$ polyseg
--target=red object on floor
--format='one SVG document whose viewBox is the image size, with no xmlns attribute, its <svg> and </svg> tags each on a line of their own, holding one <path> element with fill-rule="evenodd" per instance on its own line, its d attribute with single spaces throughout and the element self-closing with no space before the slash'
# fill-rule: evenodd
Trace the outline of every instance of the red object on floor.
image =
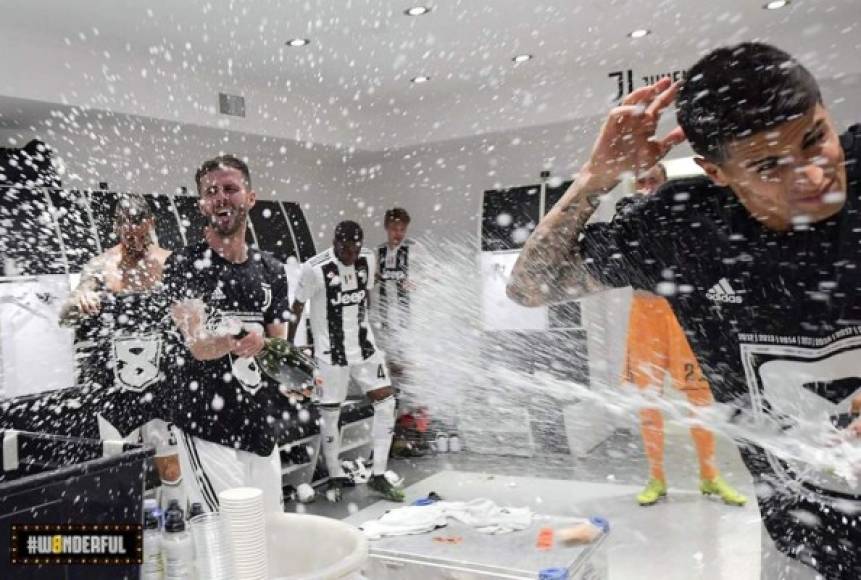
<svg viewBox="0 0 861 580">
<path fill-rule="evenodd" d="M 536 545 L 537 549 L 542 550 L 547 550 L 553 548 L 554 532 L 552 528 L 541 528 L 539 531 Z"/>
<path fill-rule="evenodd" d="M 413 429 L 420 433 L 424 433 L 428 431 L 430 424 L 430 417 L 425 408 L 420 408 L 414 411 L 406 411 L 398 417 L 397 423 L 399 427 L 406 430 Z"/>
</svg>

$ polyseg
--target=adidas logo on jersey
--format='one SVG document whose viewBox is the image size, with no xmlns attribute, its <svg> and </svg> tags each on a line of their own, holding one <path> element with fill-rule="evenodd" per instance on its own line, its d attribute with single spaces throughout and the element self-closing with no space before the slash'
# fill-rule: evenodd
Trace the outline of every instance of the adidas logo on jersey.
<svg viewBox="0 0 861 580">
<path fill-rule="evenodd" d="M 737 293 L 733 289 L 726 278 L 721 278 L 714 286 L 707 291 L 706 297 L 712 301 L 728 303 L 742 303 L 742 297 Z"/>
<path fill-rule="evenodd" d="M 351 305 L 358 304 L 364 301 L 366 294 L 366 290 L 357 290 L 359 291 L 347 292 L 342 292 L 338 294 L 338 296 L 330 301 L 333 306 L 342 305 Z"/>
<path fill-rule="evenodd" d="M 222 300 L 226 299 L 226 295 L 224 293 L 221 288 L 221 286 L 217 286 L 211 297 L 212 300 Z"/>
</svg>

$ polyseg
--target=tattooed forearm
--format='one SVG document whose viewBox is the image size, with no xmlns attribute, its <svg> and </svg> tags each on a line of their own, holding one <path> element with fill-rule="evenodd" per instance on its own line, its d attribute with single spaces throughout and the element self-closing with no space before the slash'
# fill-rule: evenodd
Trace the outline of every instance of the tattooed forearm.
<svg viewBox="0 0 861 580">
<path fill-rule="evenodd" d="M 578 178 L 556 205 L 541 221 L 526 243 L 516 263 L 507 287 L 507 294 L 513 301 L 526 306 L 536 306 L 579 297 L 597 289 L 597 285 L 589 278 L 580 254 L 579 237 L 587 222 L 598 206 L 600 197 L 613 186 L 597 186 L 587 178 Z"/>
</svg>

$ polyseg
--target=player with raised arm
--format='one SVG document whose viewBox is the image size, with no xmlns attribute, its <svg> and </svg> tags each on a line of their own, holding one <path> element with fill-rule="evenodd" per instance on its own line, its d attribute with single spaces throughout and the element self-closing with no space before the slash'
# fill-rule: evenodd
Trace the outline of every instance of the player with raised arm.
<svg viewBox="0 0 861 580">
<path fill-rule="evenodd" d="M 797 442 L 815 458 L 826 452 L 833 428 L 827 417 L 846 412 L 861 390 L 861 373 L 853 362 L 861 353 L 861 269 L 861 229 L 857 224 L 861 203 L 861 129 L 857 125 L 841 135 L 831 119 L 815 79 L 796 59 L 771 45 L 750 42 L 712 50 L 689 69 L 681 86 L 665 79 L 635 91 L 608 114 L 590 156 L 571 187 L 532 233 L 517 261 L 507 291 L 520 304 L 535 305 L 581 296 L 599 287 L 631 286 L 667 297 L 719 402 L 735 407 L 738 417 L 772 425 L 787 438 L 804 431 L 797 428 L 814 421 L 823 435 Z M 810 575 L 813 569 L 829 578 L 861 578 L 861 490 L 853 481 L 799 458 L 748 443 L 739 447 L 743 459 L 754 477 L 759 506 L 768 536 L 764 545 L 764 577 L 777 577 L 788 567 Z M 601 195 L 616 185 L 623 173 L 646 170 L 686 137 L 707 177 L 673 181 L 646 200 L 616 214 L 611 223 L 585 225 Z M 678 127 L 663 137 L 655 135 L 662 112 L 676 100 Z M 857 418 L 844 435 L 856 438 L 860 422 Z M 772 557 L 771 542 L 788 558 Z"/>
</svg>

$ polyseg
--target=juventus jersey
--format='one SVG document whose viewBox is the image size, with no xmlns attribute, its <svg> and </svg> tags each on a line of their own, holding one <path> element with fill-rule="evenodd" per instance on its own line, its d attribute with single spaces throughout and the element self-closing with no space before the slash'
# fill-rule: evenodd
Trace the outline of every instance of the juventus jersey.
<svg viewBox="0 0 861 580">
<path fill-rule="evenodd" d="M 213 361 L 197 361 L 183 345 L 182 365 L 176 365 L 181 381 L 173 390 L 175 397 L 174 422 L 185 432 L 211 442 L 267 456 L 271 454 L 275 441 L 273 410 L 280 395 L 277 384 L 263 373 L 253 358 L 235 357 L 232 353 Z M 207 307 L 207 328 L 216 329 L 229 317 L 239 319 L 245 328 L 255 324 L 263 328 L 272 323 L 286 323 L 289 315 L 288 289 L 284 265 L 270 254 L 249 248 L 247 261 L 240 264 L 228 262 L 202 242 L 176 252 L 168 259 L 165 270 L 165 284 L 173 301 L 178 302 L 188 299 L 200 299 Z"/>
<path fill-rule="evenodd" d="M 861 230 L 861 125 L 841 136 L 848 180 L 845 207 L 834 217 L 786 232 L 769 231 L 748 213 L 731 191 L 700 178 L 669 182 L 652 197 L 624 206 L 611 223 L 587 226 L 580 250 L 591 275 L 608 286 L 631 286 L 668 296 L 719 402 L 735 404 L 741 413 L 776 423 L 789 436 L 814 422 L 827 426 L 830 416 L 848 412 L 852 398 L 861 392 Z M 748 444 L 740 452 L 756 481 L 760 508 L 769 533 L 783 551 L 813 558 L 819 571 L 829 578 L 861 578 L 861 486 L 804 462 L 779 456 Z M 807 514 L 803 522 L 792 514 Z"/>
<path fill-rule="evenodd" d="M 377 267 L 376 274 L 378 289 L 378 300 L 376 306 L 379 316 L 380 325 L 384 331 L 393 331 L 405 327 L 408 321 L 409 311 L 410 293 L 407 286 L 410 274 L 410 261 L 415 257 L 415 241 L 406 238 L 397 247 L 392 248 L 386 243 L 380 244 L 377 248 Z"/>
<path fill-rule="evenodd" d="M 168 419 L 169 412 L 165 401 L 163 384 L 165 368 L 175 341 L 169 340 L 166 334 L 169 329 L 169 302 L 161 287 L 145 293 L 104 294 L 99 314 L 86 320 L 78 329 L 78 349 L 76 354 L 79 384 L 84 390 L 87 408 L 104 416 L 123 436 L 155 418 Z"/>
<path fill-rule="evenodd" d="M 310 317 L 316 357 L 327 364 L 342 366 L 363 361 L 373 355 L 376 349 L 373 333 L 368 318 L 369 294 L 374 287 L 374 253 L 364 247 L 353 266 L 345 266 L 335 257 L 333 249 L 329 249 L 304 263 L 295 299 L 301 302 L 310 301 Z"/>
</svg>

